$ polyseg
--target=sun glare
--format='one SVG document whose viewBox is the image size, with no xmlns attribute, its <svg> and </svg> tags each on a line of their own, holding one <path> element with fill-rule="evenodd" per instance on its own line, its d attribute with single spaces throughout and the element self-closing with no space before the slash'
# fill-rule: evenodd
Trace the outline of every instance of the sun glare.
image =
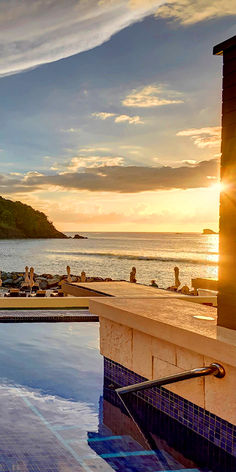
<svg viewBox="0 0 236 472">
<path fill-rule="evenodd" d="M 212 190 L 216 191 L 218 193 L 224 192 L 226 189 L 226 184 L 222 182 L 221 182 L 214 184 L 211 186 Z"/>
</svg>

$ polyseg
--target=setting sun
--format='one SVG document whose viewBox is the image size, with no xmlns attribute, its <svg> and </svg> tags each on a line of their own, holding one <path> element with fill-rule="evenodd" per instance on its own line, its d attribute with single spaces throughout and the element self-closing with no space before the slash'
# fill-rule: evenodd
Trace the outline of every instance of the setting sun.
<svg viewBox="0 0 236 472">
<path fill-rule="evenodd" d="M 218 193 L 224 192 L 226 190 L 227 186 L 228 185 L 223 182 L 220 182 L 213 184 L 211 187 L 212 190 Z"/>
</svg>

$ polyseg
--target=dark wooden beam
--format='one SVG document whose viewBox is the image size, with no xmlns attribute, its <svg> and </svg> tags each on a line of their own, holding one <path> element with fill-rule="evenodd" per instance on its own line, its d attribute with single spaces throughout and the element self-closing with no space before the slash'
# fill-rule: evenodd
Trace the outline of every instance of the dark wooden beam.
<svg viewBox="0 0 236 472">
<path fill-rule="evenodd" d="M 223 92 L 222 113 L 221 172 L 222 190 L 220 198 L 220 219 L 219 242 L 219 272 L 218 295 L 218 325 L 228 328 L 236 330 L 236 35 L 214 47 L 213 54 L 223 56 Z"/>
</svg>

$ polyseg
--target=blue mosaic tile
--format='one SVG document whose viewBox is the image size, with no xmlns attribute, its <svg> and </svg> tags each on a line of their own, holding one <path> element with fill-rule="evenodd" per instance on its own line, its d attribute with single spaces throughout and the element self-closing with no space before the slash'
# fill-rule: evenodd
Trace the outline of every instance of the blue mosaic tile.
<svg viewBox="0 0 236 472">
<path fill-rule="evenodd" d="M 154 387 L 154 388 L 146 390 L 133 394 L 177 421 L 188 428 L 196 432 L 201 436 L 230 454 L 236 457 L 236 426 L 230 423 L 194 404 L 169 391 L 162 387 L 160 388 Z M 146 380 L 145 378 L 110 360 L 105 357 L 104 364 L 104 376 L 108 378 L 118 386 L 126 386 L 130 384 L 134 384 Z"/>
</svg>

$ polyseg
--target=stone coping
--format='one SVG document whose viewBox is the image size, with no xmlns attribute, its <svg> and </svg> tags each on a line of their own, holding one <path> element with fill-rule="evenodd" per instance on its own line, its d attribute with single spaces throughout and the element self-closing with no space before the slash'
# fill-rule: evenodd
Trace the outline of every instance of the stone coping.
<svg viewBox="0 0 236 472">
<path fill-rule="evenodd" d="M 133 296 L 164 296 L 171 297 L 176 296 L 176 292 L 172 292 L 167 290 L 144 285 L 136 283 L 132 283 L 125 281 L 114 281 L 112 282 L 84 282 L 67 283 L 63 284 L 62 289 L 68 293 L 70 293 L 70 289 L 78 290 L 78 295 L 80 292 L 80 290 L 85 290 L 89 295 L 87 296 L 92 296 L 95 291 L 94 296 L 96 296 L 96 293 L 100 295 L 105 295 L 114 297 Z M 73 295 L 77 294 L 73 290 Z M 184 295 L 178 294 L 180 296 Z"/>
<path fill-rule="evenodd" d="M 48 310 L 22 310 L 0 310 L 0 323 L 4 323 L 29 322 L 98 322 L 99 318 L 95 315 L 90 314 L 88 310 L 82 309 L 58 310 L 60 309 Z"/>
<path fill-rule="evenodd" d="M 215 308 L 187 302 L 184 300 L 171 297 L 169 298 L 141 299 L 133 298 L 132 299 L 120 298 L 96 298 L 90 299 L 89 308 L 90 312 L 107 319 L 136 330 L 169 342 L 209 357 L 214 358 L 233 366 L 236 366 L 236 331 L 217 326 L 217 312 Z M 202 319 L 196 317 L 207 317 Z"/>
<path fill-rule="evenodd" d="M 76 297 L 97 297 L 95 296 L 104 297 L 104 296 L 111 297 L 140 298 L 165 298 L 169 297 L 180 298 L 196 303 L 207 303 L 216 306 L 217 304 L 217 297 L 208 295 L 203 297 L 197 296 L 184 295 L 180 293 L 157 288 L 136 283 L 132 283 L 125 281 L 115 281 L 111 282 L 91 282 L 63 284 L 63 289 L 64 293 L 72 295 Z"/>
<path fill-rule="evenodd" d="M 0 310 L 9 309 L 66 309 L 82 308 L 88 308 L 89 304 L 89 300 L 83 296 L 82 298 L 76 297 L 42 297 L 44 298 L 36 297 L 28 297 L 24 298 L 18 297 L 0 297 Z"/>
</svg>

